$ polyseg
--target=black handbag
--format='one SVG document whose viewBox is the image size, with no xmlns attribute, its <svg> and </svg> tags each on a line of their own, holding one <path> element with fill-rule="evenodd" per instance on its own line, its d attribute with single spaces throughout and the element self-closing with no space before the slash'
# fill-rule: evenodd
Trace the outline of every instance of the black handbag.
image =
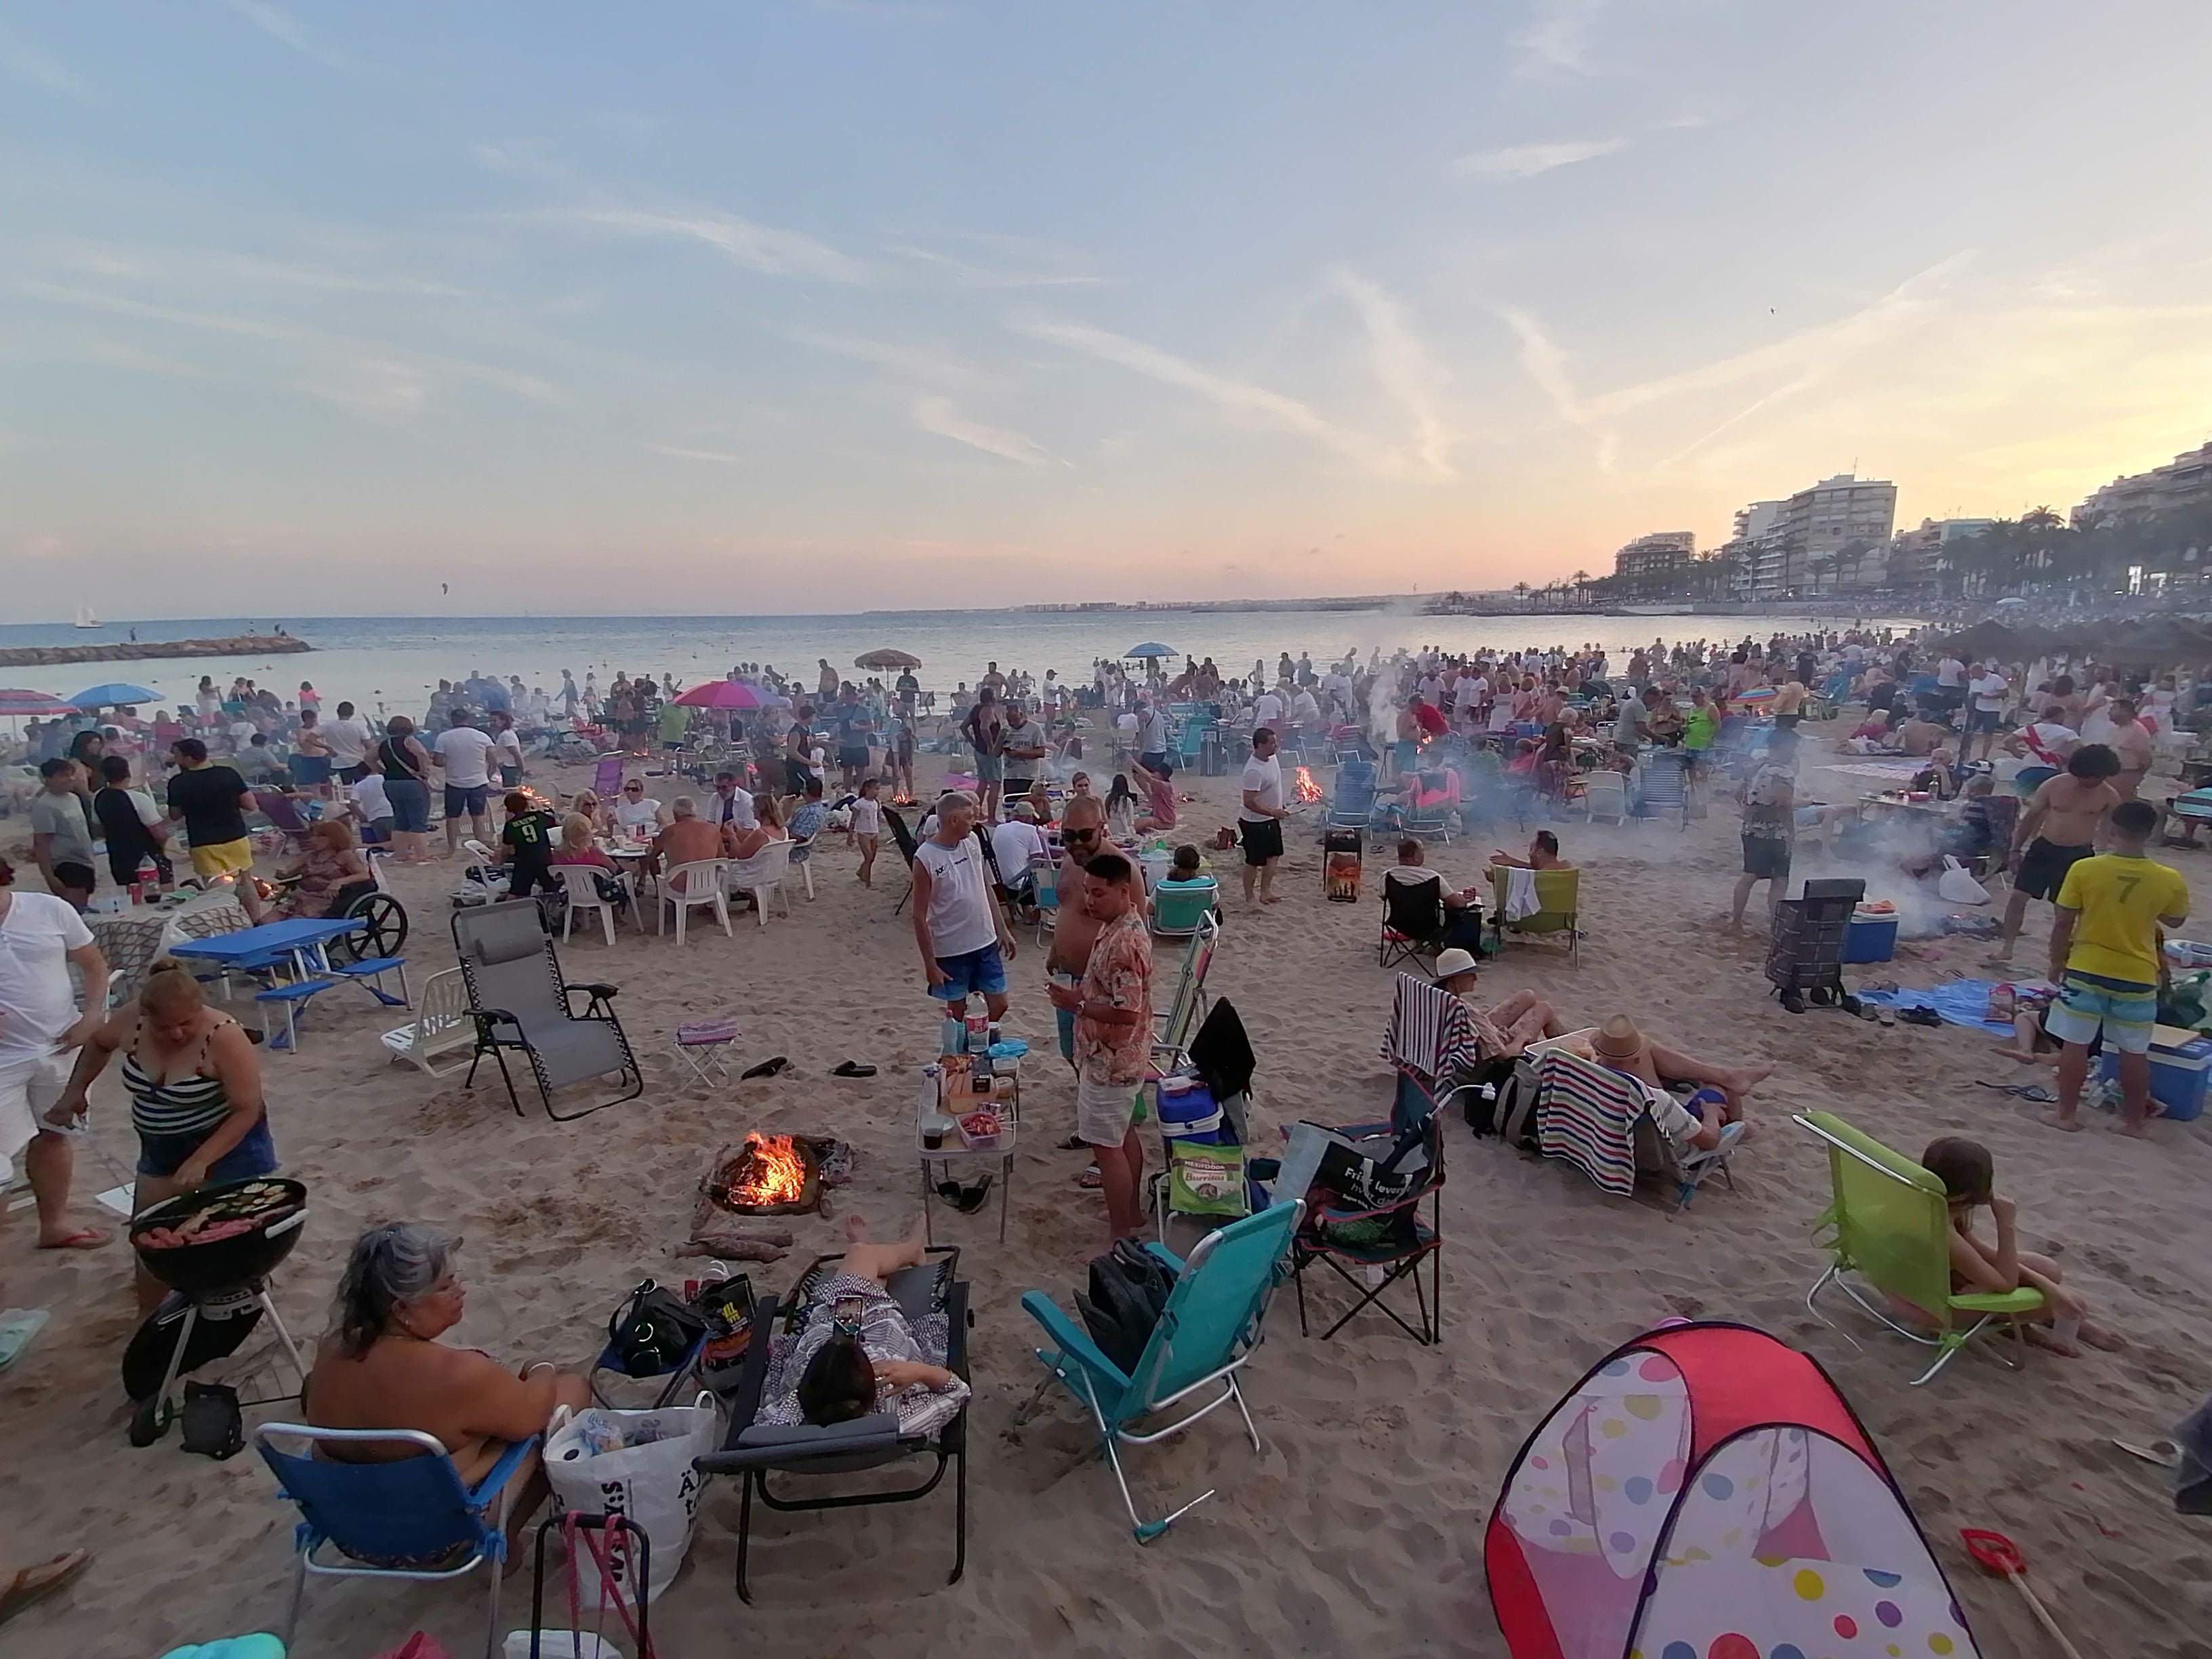
<svg viewBox="0 0 2212 1659">
<path fill-rule="evenodd" d="M 684 1301 L 678 1292 L 660 1287 L 650 1279 L 639 1284 L 609 1322 L 605 1364 L 635 1378 L 665 1375 L 682 1365 L 709 1327 L 706 1314 Z"/>
</svg>

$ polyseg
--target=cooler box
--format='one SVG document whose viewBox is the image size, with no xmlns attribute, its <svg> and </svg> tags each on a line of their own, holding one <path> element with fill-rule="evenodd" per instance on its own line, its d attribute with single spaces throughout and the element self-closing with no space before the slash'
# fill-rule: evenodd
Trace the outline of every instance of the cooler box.
<svg viewBox="0 0 2212 1659">
<path fill-rule="evenodd" d="M 1156 1090 L 1156 1102 L 1163 1138 L 1209 1145 L 1233 1144 L 1234 1136 L 1228 1131 L 1223 1113 L 1206 1085 L 1194 1078 L 1173 1077 L 1161 1080 Z"/>
<path fill-rule="evenodd" d="M 2172 1026 L 2157 1027 L 2150 1055 L 2150 1095 L 2163 1109 L 2163 1115 L 2170 1121 L 2191 1121 L 2200 1117 L 2205 1105 L 2208 1071 L 2212 1071 L 2212 1040 Z M 2119 1056 L 2108 1047 L 2100 1061 L 2100 1074 L 2106 1080 L 2118 1082 Z"/>
<path fill-rule="evenodd" d="M 1894 960 L 1899 924 L 1896 914 L 1875 916 L 1855 916 L 1847 927 L 1840 961 L 1845 964 L 1885 963 Z"/>
</svg>

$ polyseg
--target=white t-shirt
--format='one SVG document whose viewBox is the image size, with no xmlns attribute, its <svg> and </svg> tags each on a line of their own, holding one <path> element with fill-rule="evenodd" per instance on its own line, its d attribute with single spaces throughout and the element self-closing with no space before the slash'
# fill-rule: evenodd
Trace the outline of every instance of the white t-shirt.
<svg viewBox="0 0 2212 1659">
<path fill-rule="evenodd" d="M 356 719 L 337 719 L 321 723 L 319 729 L 331 752 L 331 759 L 335 769 L 345 769 L 363 764 L 370 739 L 367 726 Z"/>
<path fill-rule="evenodd" d="M 1032 858 L 1046 857 L 1048 850 L 1042 834 L 1034 823 L 1020 820 L 1011 820 L 996 825 L 991 831 L 993 850 L 1002 879 L 1011 884 L 1020 881 Z"/>
<path fill-rule="evenodd" d="M 349 799 L 355 809 L 364 820 L 372 823 L 394 817 L 382 777 L 373 770 L 349 787 Z"/>
<path fill-rule="evenodd" d="M 2002 673 L 1986 672 L 1972 682 L 1971 690 L 1974 697 L 1974 706 L 1978 712 L 1995 714 L 2002 711 L 2008 690 L 2009 682 Z"/>
<path fill-rule="evenodd" d="M 494 747 L 499 756 L 499 763 L 502 768 L 510 767 L 520 770 L 523 764 L 523 750 L 519 734 L 511 727 L 494 735 Z"/>
<path fill-rule="evenodd" d="M 1291 712 L 1292 720 L 1304 725 L 1319 721 L 1320 712 L 1317 702 L 1310 690 L 1301 688 L 1293 697 Z"/>
<path fill-rule="evenodd" d="M 1254 794 L 1262 808 L 1280 809 L 1283 784 L 1279 757 L 1273 755 L 1264 760 L 1255 756 L 1248 759 L 1243 771 L 1240 786 L 1241 792 Z M 1272 813 L 1254 814 L 1240 806 L 1239 821 L 1254 822 L 1272 821 Z"/>
<path fill-rule="evenodd" d="M 883 827 L 883 808 L 880 800 L 865 797 L 854 799 L 850 809 L 852 830 L 855 835 L 880 836 Z"/>
<path fill-rule="evenodd" d="M 933 885 L 926 920 L 934 955 L 943 959 L 982 950 L 997 941 L 997 926 L 987 868 L 979 841 L 970 833 L 949 848 L 933 838 L 919 844 L 915 862 L 931 874 Z"/>
<path fill-rule="evenodd" d="M 76 911 L 63 899 L 52 895 L 15 890 L 5 917 L 0 917 L 0 1066 L 11 1066 L 51 1054 L 58 1038 L 78 1017 L 66 953 L 93 942 L 92 933 Z"/>
<path fill-rule="evenodd" d="M 1139 733 L 1139 722 L 1137 715 L 1133 712 L 1125 712 L 1117 716 L 1115 722 L 1118 742 L 1124 747 L 1133 749 Z"/>
<path fill-rule="evenodd" d="M 1281 699 L 1272 690 L 1262 691 L 1253 702 L 1255 727 L 1277 727 L 1282 723 L 1283 706 Z"/>
<path fill-rule="evenodd" d="M 2080 741 L 2081 733 L 2056 722 L 2039 721 L 2031 724 L 2021 737 L 2031 756 L 2035 756 L 2037 744 L 2053 757 L 2058 756 L 2063 745 Z"/>
<path fill-rule="evenodd" d="M 617 804 L 613 810 L 613 816 L 617 824 L 627 830 L 651 830 L 658 828 L 659 822 L 659 803 L 650 796 L 642 796 L 634 800 L 626 797 Z"/>
<path fill-rule="evenodd" d="M 1965 665 L 1954 658 L 1946 657 L 1939 664 L 1937 678 L 1938 686 L 1947 688 L 1956 688 L 1960 684 L 1965 672 Z"/>
<path fill-rule="evenodd" d="M 489 735 L 471 726 L 452 727 L 438 735 L 432 746 L 445 764 L 445 781 L 449 786 L 465 789 L 486 786 L 490 781 L 489 768 L 495 744 Z"/>
</svg>

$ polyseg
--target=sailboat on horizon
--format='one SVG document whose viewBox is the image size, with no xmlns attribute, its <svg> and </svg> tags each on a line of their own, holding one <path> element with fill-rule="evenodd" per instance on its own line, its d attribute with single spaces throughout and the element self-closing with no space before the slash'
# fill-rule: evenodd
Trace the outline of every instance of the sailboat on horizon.
<svg viewBox="0 0 2212 1659">
<path fill-rule="evenodd" d="M 74 626 L 81 629 L 96 629 L 105 626 L 98 619 L 92 607 L 88 605 L 80 605 L 76 611 Z"/>
</svg>

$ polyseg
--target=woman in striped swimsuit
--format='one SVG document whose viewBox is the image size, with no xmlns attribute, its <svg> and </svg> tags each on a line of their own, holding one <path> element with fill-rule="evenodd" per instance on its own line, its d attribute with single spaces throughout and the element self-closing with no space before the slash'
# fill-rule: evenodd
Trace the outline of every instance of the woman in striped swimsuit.
<svg viewBox="0 0 2212 1659">
<path fill-rule="evenodd" d="M 125 1051 L 122 1075 L 141 1146 L 133 1206 L 135 1213 L 181 1192 L 271 1174 L 278 1158 L 266 1121 L 258 1054 L 234 1018 L 205 1006 L 200 987 L 183 966 L 167 959 L 154 966 L 137 1000 L 117 1011 L 83 1046 L 66 1090 L 47 1116 L 59 1125 L 86 1112 L 88 1091 L 118 1048 Z M 142 1310 L 158 1305 L 165 1289 L 140 1267 L 137 1289 Z"/>
</svg>

